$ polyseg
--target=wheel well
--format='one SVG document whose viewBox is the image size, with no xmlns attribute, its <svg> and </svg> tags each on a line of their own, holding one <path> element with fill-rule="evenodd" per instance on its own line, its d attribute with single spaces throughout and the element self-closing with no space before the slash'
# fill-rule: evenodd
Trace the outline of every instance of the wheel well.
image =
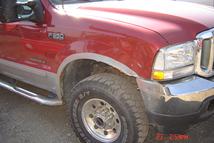
<svg viewBox="0 0 214 143">
<path fill-rule="evenodd" d="M 61 89 L 64 91 L 70 91 L 65 89 L 70 88 L 72 88 L 80 81 L 92 75 L 94 75 L 100 73 L 110 73 L 118 75 L 126 78 L 130 81 L 135 84 L 137 84 L 135 78 L 136 77 L 129 76 L 123 73 L 119 70 L 113 67 L 101 62 L 99 62 L 92 60 L 78 60 L 68 64 L 64 70 L 61 77 Z M 65 95 L 66 95 L 66 93 L 62 93 Z"/>
</svg>

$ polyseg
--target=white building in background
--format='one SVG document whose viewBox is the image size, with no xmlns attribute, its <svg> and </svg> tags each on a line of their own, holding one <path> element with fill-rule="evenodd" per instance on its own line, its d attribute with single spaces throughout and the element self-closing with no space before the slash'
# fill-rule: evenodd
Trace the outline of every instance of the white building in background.
<svg viewBox="0 0 214 143">
<path fill-rule="evenodd" d="M 211 6 L 214 6 L 214 0 L 175 0 L 178 1 L 183 1 L 196 3 L 203 4 Z"/>
</svg>

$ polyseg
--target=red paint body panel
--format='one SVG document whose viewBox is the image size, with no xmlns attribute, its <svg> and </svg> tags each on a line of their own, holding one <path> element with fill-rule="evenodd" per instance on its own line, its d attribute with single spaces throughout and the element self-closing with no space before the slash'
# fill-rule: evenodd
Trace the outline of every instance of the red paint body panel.
<svg viewBox="0 0 214 143">
<path fill-rule="evenodd" d="M 110 19 L 112 19 L 126 23 L 135 25 L 152 30 L 160 34 L 171 44 L 186 42 L 186 41 L 194 39 L 197 33 L 210 28 L 214 27 L 214 17 L 213 19 L 214 12 L 214 8 L 196 4 L 183 2 L 162 0 L 151 0 L 149 1 L 142 0 L 138 1 L 134 1 L 114 2 L 109 3 L 109 2 L 93 4 L 89 4 L 81 7 L 79 9 L 87 11 L 86 13 L 99 17 Z M 72 8 L 67 7 L 68 11 Z"/>
<path fill-rule="evenodd" d="M 56 73 L 63 60 L 70 55 L 81 53 L 94 53 L 109 57 L 127 66 L 141 76 L 145 78 L 150 78 L 154 59 L 159 49 L 169 45 L 188 41 L 194 39 L 197 33 L 212 27 L 214 26 L 214 10 L 210 8 L 197 5 L 193 5 L 194 8 L 187 9 L 189 3 L 182 11 L 175 7 L 179 3 L 173 2 L 169 2 L 167 11 L 163 4 L 152 2 L 143 2 L 132 5 L 130 2 L 101 2 L 85 4 L 66 5 L 64 9 L 56 9 L 46 0 L 42 0 L 45 11 L 45 23 L 42 25 L 27 21 L 13 23 L 13 26 L 8 26 L 11 24 L 0 24 L 0 28 L 5 30 L 0 33 L 0 37 L 5 37 L 0 40 L 0 58 L 10 60 L 33 67 Z M 65 39 L 61 41 L 48 38 L 48 32 L 53 32 L 65 34 Z"/>
</svg>

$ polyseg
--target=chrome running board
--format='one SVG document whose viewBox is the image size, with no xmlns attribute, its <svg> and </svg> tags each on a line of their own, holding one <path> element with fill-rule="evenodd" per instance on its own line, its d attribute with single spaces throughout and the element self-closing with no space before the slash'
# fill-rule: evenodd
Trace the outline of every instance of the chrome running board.
<svg viewBox="0 0 214 143">
<path fill-rule="evenodd" d="M 0 80 L 0 87 L 4 88 L 10 91 L 18 94 L 31 100 L 44 105 L 53 106 L 61 105 L 63 104 L 62 100 L 58 99 L 58 97 L 56 96 L 49 97 L 47 96 L 43 96 L 36 93 L 34 93 L 23 88 L 17 86 L 13 84 L 8 83 L 2 80 Z"/>
</svg>

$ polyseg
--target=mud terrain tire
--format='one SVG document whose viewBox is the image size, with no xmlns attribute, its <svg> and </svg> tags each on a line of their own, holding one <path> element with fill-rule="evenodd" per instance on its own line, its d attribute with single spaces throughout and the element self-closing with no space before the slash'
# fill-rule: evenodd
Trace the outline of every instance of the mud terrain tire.
<svg viewBox="0 0 214 143">
<path fill-rule="evenodd" d="M 124 78 L 116 75 L 104 73 L 91 76 L 85 79 L 80 82 L 72 89 L 70 97 L 70 117 L 72 121 L 72 126 L 75 132 L 82 142 L 87 143 L 102 143 L 106 142 L 111 143 L 143 143 L 148 133 L 149 128 L 148 124 L 148 120 L 144 110 L 143 102 L 140 96 L 136 86 Z"/>
</svg>

